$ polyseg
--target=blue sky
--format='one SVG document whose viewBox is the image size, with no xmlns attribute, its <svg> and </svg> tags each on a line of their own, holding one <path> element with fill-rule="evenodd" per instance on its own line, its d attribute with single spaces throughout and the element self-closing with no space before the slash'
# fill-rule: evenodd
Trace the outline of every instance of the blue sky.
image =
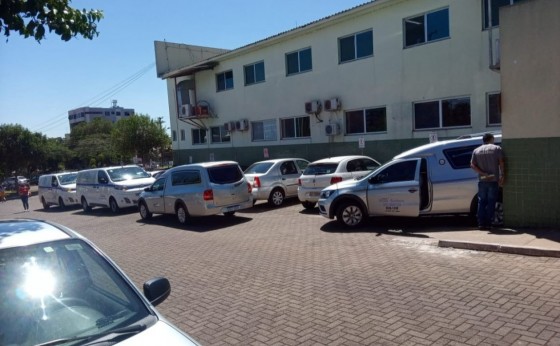
<svg viewBox="0 0 560 346">
<path fill-rule="evenodd" d="M 61 41 L 58 36 L 50 35 L 41 43 L 12 34 L 7 42 L 4 35 L 0 36 L 0 124 L 19 124 L 33 132 L 40 132 L 50 137 L 60 137 L 69 132 L 67 116 L 68 110 L 85 106 L 110 107 L 113 99 L 118 100 L 118 105 L 127 108 L 134 108 L 137 113 L 148 114 L 153 118 L 162 117 L 168 127 L 169 114 L 165 81 L 156 77 L 154 46 L 155 40 L 230 49 L 234 49 L 366 2 L 367 0 L 199 0 L 168 0 L 158 1 L 136 0 L 72 0 L 71 7 L 103 10 L 105 18 L 98 25 L 99 36 L 91 41 L 78 37 L 68 42 Z"/>
</svg>

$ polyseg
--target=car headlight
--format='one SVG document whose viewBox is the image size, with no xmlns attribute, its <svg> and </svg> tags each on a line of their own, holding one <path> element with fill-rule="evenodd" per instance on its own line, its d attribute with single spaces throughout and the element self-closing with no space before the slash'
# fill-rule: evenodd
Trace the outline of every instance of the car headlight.
<svg viewBox="0 0 560 346">
<path fill-rule="evenodd" d="M 320 195 L 321 200 L 322 199 L 326 199 L 329 198 L 332 194 L 336 192 L 336 190 L 323 190 Z"/>
</svg>

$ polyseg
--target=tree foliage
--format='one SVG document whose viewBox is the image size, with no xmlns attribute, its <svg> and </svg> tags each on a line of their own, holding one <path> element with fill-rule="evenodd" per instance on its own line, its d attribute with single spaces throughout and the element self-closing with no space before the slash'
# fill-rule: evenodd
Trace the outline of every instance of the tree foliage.
<svg viewBox="0 0 560 346">
<path fill-rule="evenodd" d="M 70 39 L 79 35 L 87 39 L 92 39 L 99 34 L 97 30 L 97 24 L 103 17 L 103 12 L 99 10 L 80 10 L 70 7 L 71 0 L 0 0 L 0 34 L 2 31 L 7 38 L 13 32 L 18 33 L 26 38 L 32 37 L 38 42 L 44 39 L 47 30 L 53 32 L 65 41 L 69 41 Z"/>
<path fill-rule="evenodd" d="M 0 125 L 0 158 L 0 171 L 5 176 L 11 176 L 13 171 L 16 174 L 26 174 L 35 168 L 37 162 L 42 162 L 46 154 L 46 137 L 38 133 L 33 133 L 19 125 L 10 124 Z"/>
<path fill-rule="evenodd" d="M 84 122 L 77 125 L 71 130 L 69 146 L 72 149 L 75 156 L 75 161 L 79 162 L 79 168 L 83 168 L 89 166 L 92 158 L 94 158 L 97 165 L 110 165 L 118 162 L 117 157 L 112 149 L 111 140 L 111 132 L 113 128 L 113 124 L 109 121 L 102 118 L 96 118 L 89 122 Z"/>
</svg>

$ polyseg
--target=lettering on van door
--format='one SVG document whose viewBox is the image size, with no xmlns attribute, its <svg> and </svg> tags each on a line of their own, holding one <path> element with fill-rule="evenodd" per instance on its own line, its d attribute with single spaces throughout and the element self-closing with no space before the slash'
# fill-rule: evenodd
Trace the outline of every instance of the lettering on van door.
<svg viewBox="0 0 560 346">
<path fill-rule="evenodd" d="M 396 213 L 400 212 L 400 208 L 402 207 L 405 202 L 405 201 L 401 199 L 385 198 L 380 198 L 379 201 L 380 205 L 382 205 L 387 213 Z"/>
</svg>

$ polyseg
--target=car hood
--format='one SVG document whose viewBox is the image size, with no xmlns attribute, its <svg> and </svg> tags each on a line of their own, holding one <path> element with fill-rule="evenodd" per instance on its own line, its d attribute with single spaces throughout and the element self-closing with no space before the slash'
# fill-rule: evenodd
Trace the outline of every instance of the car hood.
<svg viewBox="0 0 560 346">
<path fill-rule="evenodd" d="M 329 186 L 324 189 L 341 189 L 349 187 L 355 186 L 358 184 L 359 180 L 353 179 L 349 179 Z"/>
<path fill-rule="evenodd" d="M 180 345 L 197 346 L 199 344 L 188 336 L 166 322 L 166 321 L 160 320 L 155 324 L 142 332 L 131 337 L 119 343 L 118 345 L 126 346 L 139 345 L 164 345 L 169 346 Z"/>
</svg>

